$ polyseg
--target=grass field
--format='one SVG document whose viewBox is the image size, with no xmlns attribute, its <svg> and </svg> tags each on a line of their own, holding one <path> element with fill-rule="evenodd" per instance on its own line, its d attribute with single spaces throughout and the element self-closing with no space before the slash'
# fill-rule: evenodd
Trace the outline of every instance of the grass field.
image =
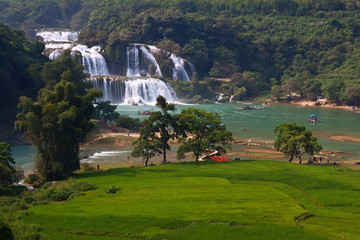
<svg viewBox="0 0 360 240">
<path fill-rule="evenodd" d="M 80 180 L 86 180 L 98 186 L 96 190 L 90 191 L 69 201 L 31 207 L 30 214 L 22 221 L 41 225 L 45 236 L 51 239 L 136 239 L 184 239 L 188 240 L 251 239 L 267 240 L 296 239 L 300 240 L 333 239 L 360 239 L 360 171 L 334 166 L 301 165 L 274 161 L 242 161 L 238 162 L 216 163 L 211 162 L 170 164 L 145 168 L 118 168 L 90 173 L 81 173 L 76 176 Z M 113 186 L 122 189 L 114 194 L 106 194 L 105 190 Z"/>
</svg>

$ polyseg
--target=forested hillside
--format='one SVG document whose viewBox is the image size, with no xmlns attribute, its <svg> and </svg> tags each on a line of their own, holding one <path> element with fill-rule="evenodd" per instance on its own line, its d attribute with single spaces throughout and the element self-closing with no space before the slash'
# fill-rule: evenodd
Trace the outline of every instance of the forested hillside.
<svg viewBox="0 0 360 240">
<path fill-rule="evenodd" d="M 18 98 L 23 95 L 31 97 L 35 97 L 39 88 L 43 86 L 39 71 L 41 70 L 43 63 L 48 59 L 41 54 L 45 46 L 39 42 L 31 42 L 27 40 L 23 31 L 12 29 L 0 22 L 0 81 L 1 85 L 0 90 L 0 139 L 6 138 L 10 138 L 12 134 L 11 132 L 17 111 Z"/>
<path fill-rule="evenodd" d="M 196 67 L 199 77 L 195 78 L 199 90 L 193 89 L 191 93 L 182 91 L 178 95 L 192 97 L 205 88 L 211 88 L 229 95 L 234 95 L 234 100 L 255 96 L 262 92 L 272 90 L 273 98 L 280 98 L 291 92 L 296 92 L 307 98 L 314 99 L 321 94 L 333 102 L 360 105 L 360 67 L 358 63 L 360 59 L 360 44 L 359 40 L 360 28 L 360 1 L 352 0 L 173 0 L 166 1 L 154 0 L 92 0 L 88 1 L 66 0 L 0 0 L 0 20 L 12 27 L 20 28 L 28 31 L 41 28 L 65 28 L 83 31 L 79 40 L 90 45 L 99 44 L 107 51 L 116 55 L 116 45 L 134 42 L 152 44 L 175 53 L 191 61 Z M 227 78 L 232 80 L 220 86 L 216 83 L 216 78 Z M 186 89 L 188 83 L 181 83 L 181 89 Z"/>
</svg>

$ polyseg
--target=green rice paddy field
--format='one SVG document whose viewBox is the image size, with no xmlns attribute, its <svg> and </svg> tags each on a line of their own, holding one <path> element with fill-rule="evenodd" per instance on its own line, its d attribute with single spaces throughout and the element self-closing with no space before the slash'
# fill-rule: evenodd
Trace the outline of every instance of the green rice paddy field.
<svg viewBox="0 0 360 240">
<path fill-rule="evenodd" d="M 30 207 L 30 214 L 23 219 L 26 223 L 40 224 L 43 228 L 42 232 L 48 239 L 98 239 L 102 240 L 127 239 L 148 239 L 201 240 L 238 239 L 275 240 L 360 239 L 360 172 L 355 170 L 332 165 L 304 165 L 275 161 L 239 161 L 235 162 L 217 163 L 210 162 L 169 164 L 145 168 L 115 168 L 98 172 L 82 173 L 77 174 L 77 178 L 95 184 L 98 188 L 68 201 Z M 108 194 L 104 191 L 113 186 L 122 189 L 114 194 Z"/>
</svg>

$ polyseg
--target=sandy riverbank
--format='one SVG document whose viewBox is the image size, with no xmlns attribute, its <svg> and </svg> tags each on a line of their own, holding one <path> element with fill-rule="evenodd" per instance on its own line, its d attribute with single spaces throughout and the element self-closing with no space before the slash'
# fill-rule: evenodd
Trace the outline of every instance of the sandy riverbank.
<svg viewBox="0 0 360 240">
<path fill-rule="evenodd" d="M 334 104 L 328 104 L 326 101 L 326 99 L 322 99 L 322 101 L 318 101 L 300 100 L 295 100 L 288 103 L 291 104 L 297 105 L 303 107 L 320 107 L 325 108 L 342 109 L 351 111 L 355 111 L 360 113 L 360 108 L 358 107 L 348 106 L 344 105 L 338 106 Z"/>
</svg>

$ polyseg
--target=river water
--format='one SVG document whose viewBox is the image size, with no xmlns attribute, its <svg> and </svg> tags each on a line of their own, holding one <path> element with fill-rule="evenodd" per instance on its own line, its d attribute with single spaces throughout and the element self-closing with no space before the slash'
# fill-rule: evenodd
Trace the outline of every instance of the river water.
<svg viewBox="0 0 360 240">
<path fill-rule="evenodd" d="M 315 135 L 323 146 L 323 152 L 329 152 L 333 151 L 341 153 L 341 160 L 360 160 L 360 142 L 356 142 L 360 137 L 360 114 L 350 111 L 338 109 L 310 107 L 298 108 L 297 106 L 286 104 L 274 104 L 258 110 L 237 110 L 241 105 L 239 102 L 234 104 L 214 104 L 192 105 L 181 105 L 175 106 L 178 114 L 183 108 L 194 107 L 215 113 L 217 113 L 222 117 L 222 121 L 233 134 L 233 136 L 241 142 L 251 140 L 253 142 L 263 142 L 269 148 L 272 144 L 275 138 L 273 131 L 275 127 L 284 122 L 294 122 L 298 124 L 303 125 Z M 34 148 L 30 146 L 12 146 L 13 157 L 19 166 L 25 169 L 31 169 L 34 155 Z M 120 161 L 128 161 L 131 149 L 129 147 L 117 149 L 104 149 L 104 152 L 97 155 L 92 159 L 95 163 L 100 156 L 102 160 L 113 162 Z M 138 111 L 142 111 L 144 107 L 134 106 L 119 105 L 117 109 L 119 113 L 142 119 L 149 118 L 145 115 L 138 115 Z M 311 123 L 307 121 L 309 114 L 317 114 L 320 123 Z M 234 144 L 232 151 L 241 152 L 243 148 L 242 144 Z M 158 111 L 157 107 L 151 107 L 153 110 Z"/>
</svg>

